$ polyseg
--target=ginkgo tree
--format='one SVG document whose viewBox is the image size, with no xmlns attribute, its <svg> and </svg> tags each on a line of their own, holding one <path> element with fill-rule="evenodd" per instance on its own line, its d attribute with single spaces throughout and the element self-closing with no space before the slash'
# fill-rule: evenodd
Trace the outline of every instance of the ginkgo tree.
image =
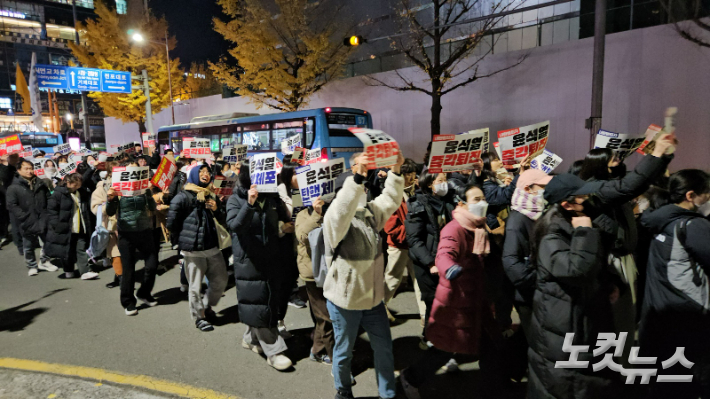
<svg viewBox="0 0 710 399">
<path fill-rule="evenodd" d="M 171 97 L 169 89 L 168 66 L 165 46 L 162 40 L 168 27 L 167 22 L 162 18 L 155 18 L 148 10 L 148 15 L 143 18 L 130 20 L 126 15 L 120 15 L 100 1 L 95 1 L 96 18 L 77 24 L 83 38 L 81 44 L 69 43 L 72 53 L 83 67 L 88 67 L 113 70 L 128 71 L 138 77 L 143 69 L 148 71 L 152 111 L 154 113 L 170 105 Z M 106 115 L 118 118 L 124 122 L 137 122 L 141 133 L 146 131 L 145 123 L 146 117 L 145 105 L 147 99 L 142 90 L 134 90 L 129 94 L 92 92 L 87 94 L 98 103 Z M 173 86 L 178 88 L 182 83 L 183 73 L 178 59 L 171 59 L 171 74 Z M 134 43 L 129 32 L 139 32 L 147 39 L 142 43 Z M 171 36 L 168 47 L 172 50 L 177 42 Z"/>
<path fill-rule="evenodd" d="M 217 0 L 230 20 L 226 21 L 214 18 L 215 30 L 237 46 L 228 51 L 234 60 L 224 57 L 218 62 L 209 64 L 216 78 L 240 95 L 249 97 L 258 108 L 264 106 L 283 111 L 295 111 L 307 105 L 309 97 L 320 90 L 325 84 L 341 75 L 352 48 L 344 45 L 342 39 L 350 29 L 342 18 L 346 9 L 331 0 L 312 1 L 308 0 Z"/>
</svg>

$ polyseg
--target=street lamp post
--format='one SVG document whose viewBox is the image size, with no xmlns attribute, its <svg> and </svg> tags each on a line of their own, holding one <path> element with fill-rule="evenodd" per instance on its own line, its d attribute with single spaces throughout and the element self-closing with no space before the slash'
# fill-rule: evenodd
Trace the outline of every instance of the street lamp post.
<svg viewBox="0 0 710 399">
<path fill-rule="evenodd" d="M 169 54 L 169 50 L 168 33 L 166 29 L 164 41 L 166 52 L 168 74 L 169 86 L 169 92 L 172 122 L 173 126 L 175 123 L 175 117 L 173 99 L 173 94 L 171 72 L 171 62 Z M 160 41 L 146 40 L 141 33 L 135 32 L 137 33 L 133 33 L 132 38 L 135 42 L 139 43 L 146 42 L 150 42 L 163 45 Z"/>
</svg>

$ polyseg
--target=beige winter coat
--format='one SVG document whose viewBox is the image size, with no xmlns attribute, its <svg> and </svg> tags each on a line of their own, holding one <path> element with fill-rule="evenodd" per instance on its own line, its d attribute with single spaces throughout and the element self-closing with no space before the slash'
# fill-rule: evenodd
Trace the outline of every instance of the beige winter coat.
<svg viewBox="0 0 710 399">
<path fill-rule="evenodd" d="M 311 249 L 308 234 L 315 229 L 322 226 L 323 217 L 316 212 L 309 213 L 309 209 L 303 209 L 297 216 L 295 223 L 295 230 L 297 241 L 297 260 L 300 277 L 305 281 L 314 281 L 313 268 L 311 257 Z"/>
<path fill-rule="evenodd" d="M 98 211 L 98 206 L 103 204 L 102 210 L 103 210 L 102 226 L 111 232 L 106 251 L 108 257 L 120 257 L 120 253 L 117 245 L 118 241 L 117 230 L 117 217 L 116 215 L 109 217 L 106 212 L 107 194 L 108 189 L 111 187 L 111 181 L 109 177 L 107 180 L 102 183 L 97 184 L 97 187 L 91 197 L 91 211 L 96 215 Z"/>
</svg>

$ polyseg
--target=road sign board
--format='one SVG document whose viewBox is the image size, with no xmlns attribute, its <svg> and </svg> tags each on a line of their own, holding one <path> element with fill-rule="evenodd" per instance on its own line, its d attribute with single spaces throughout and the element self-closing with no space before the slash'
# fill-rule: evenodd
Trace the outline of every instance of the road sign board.
<svg viewBox="0 0 710 399">
<path fill-rule="evenodd" d="M 74 90 L 101 92 L 124 93 L 131 93 L 131 76 L 130 72 L 115 71 L 98 69 L 48 65 L 36 65 L 36 69 L 40 88 Z"/>
</svg>

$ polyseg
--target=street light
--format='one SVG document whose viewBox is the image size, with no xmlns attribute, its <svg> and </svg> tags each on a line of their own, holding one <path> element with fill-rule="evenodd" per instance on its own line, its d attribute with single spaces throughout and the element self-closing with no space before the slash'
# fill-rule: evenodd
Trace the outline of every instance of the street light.
<svg viewBox="0 0 710 399">
<path fill-rule="evenodd" d="M 172 124 L 175 125 L 175 118 L 173 102 L 173 94 L 171 72 L 171 63 L 169 53 L 168 33 L 166 29 L 165 34 L 164 42 L 166 51 L 168 74 L 169 83 L 170 101 L 171 112 L 172 118 Z M 131 36 L 132 40 L 137 43 L 151 42 L 157 44 L 163 44 L 163 42 L 150 40 L 146 40 L 143 35 L 139 32 L 134 32 Z"/>
</svg>

